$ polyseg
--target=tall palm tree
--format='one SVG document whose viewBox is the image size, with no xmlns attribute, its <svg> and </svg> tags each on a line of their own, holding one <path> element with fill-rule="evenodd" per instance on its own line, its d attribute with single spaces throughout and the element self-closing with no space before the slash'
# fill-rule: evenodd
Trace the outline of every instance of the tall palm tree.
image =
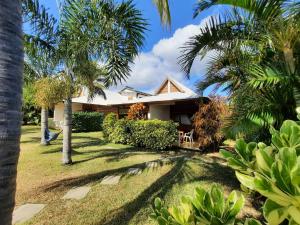
<svg viewBox="0 0 300 225">
<path fill-rule="evenodd" d="M 2 0 L 0 3 L 0 96 L 0 110 L 1 114 L 0 125 L 0 210 L 1 224 L 10 224 L 14 205 L 14 199 L 16 187 L 16 179 L 17 165 L 19 154 L 21 116 L 22 88 L 23 60 L 22 27 L 22 21 L 21 2 L 18 0 Z"/>
<path fill-rule="evenodd" d="M 104 74 L 101 74 L 99 78 L 103 81 L 103 85 L 107 87 L 113 84 L 124 81 L 128 76 L 130 71 L 130 64 L 138 53 L 139 48 L 142 46 L 143 42 L 146 23 L 141 14 L 135 7 L 132 1 L 124 2 L 117 4 L 112 1 L 106 1 L 102 0 L 96 1 L 89 1 L 81 0 L 75 1 L 67 0 L 62 6 L 61 16 L 60 14 L 59 32 L 60 32 L 58 49 L 60 61 L 69 84 L 68 96 L 64 101 L 63 151 L 63 164 L 68 164 L 72 163 L 71 155 L 72 147 L 71 143 L 72 123 L 72 94 L 74 91 L 74 83 L 92 76 L 77 68 L 84 68 L 93 64 L 93 62 L 102 61 Z"/>
</svg>

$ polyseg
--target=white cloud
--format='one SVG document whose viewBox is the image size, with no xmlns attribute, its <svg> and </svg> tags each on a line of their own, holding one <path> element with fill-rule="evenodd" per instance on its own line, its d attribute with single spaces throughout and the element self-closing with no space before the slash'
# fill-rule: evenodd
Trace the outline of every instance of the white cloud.
<svg viewBox="0 0 300 225">
<path fill-rule="evenodd" d="M 192 89 L 194 84 L 190 81 L 187 80 L 178 63 L 178 58 L 180 55 L 181 48 L 188 39 L 201 31 L 198 29 L 206 23 L 207 19 L 205 19 L 198 25 L 188 25 L 182 28 L 176 30 L 172 37 L 165 39 L 160 40 L 157 44 L 155 44 L 150 52 L 141 52 L 136 58 L 131 68 L 132 70 L 131 75 L 126 82 L 124 82 L 122 86 L 130 86 L 140 90 L 150 91 L 158 87 L 162 81 L 167 77 L 165 76 L 171 76 L 177 80 L 187 85 Z M 205 72 L 207 62 L 209 58 L 209 55 L 202 60 L 199 59 L 195 60 L 191 73 L 192 72 L 193 77 L 200 78 Z"/>
</svg>

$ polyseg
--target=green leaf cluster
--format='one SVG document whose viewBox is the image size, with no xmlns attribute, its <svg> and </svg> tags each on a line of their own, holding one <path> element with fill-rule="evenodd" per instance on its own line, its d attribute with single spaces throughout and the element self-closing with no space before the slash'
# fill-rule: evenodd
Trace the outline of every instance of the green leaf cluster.
<svg viewBox="0 0 300 225">
<path fill-rule="evenodd" d="M 271 129 L 272 139 L 272 144 L 269 146 L 263 143 L 246 143 L 242 140 L 238 140 L 235 149 L 235 154 L 221 149 L 221 152 L 228 162 L 229 166 L 236 170 L 236 175 L 241 184 L 250 189 L 258 192 L 267 198 L 263 208 L 264 216 L 270 225 L 276 225 L 281 223 L 285 220 L 289 220 L 289 224 L 300 224 L 300 126 L 296 121 L 286 120 L 279 130 Z"/>
<path fill-rule="evenodd" d="M 214 184 L 208 191 L 200 187 L 196 188 L 194 197 L 192 198 L 183 197 L 179 206 L 174 206 L 168 209 L 165 208 L 159 198 L 155 199 L 153 210 L 154 211 L 150 216 L 157 221 L 159 225 L 195 225 L 199 224 L 204 225 L 222 225 L 245 224 L 253 224 L 257 225 L 261 224 L 257 221 L 252 219 L 248 219 L 243 223 L 235 218 L 241 210 L 244 205 L 245 200 L 243 196 L 239 194 L 235 191 L 231 192 L 227 198 L 224 197 L 223 190 L 220 186 Z"/>
</svg>

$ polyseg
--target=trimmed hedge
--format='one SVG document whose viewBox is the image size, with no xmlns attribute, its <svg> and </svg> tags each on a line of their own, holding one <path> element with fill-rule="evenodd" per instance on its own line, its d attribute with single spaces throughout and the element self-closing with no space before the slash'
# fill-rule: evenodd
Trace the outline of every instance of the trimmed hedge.
<svg viewBox="0 0 300 225">
<path fill-rule="evenodd" d="M 94 112 L 74 112 L 72 115 L 72 128 L 76 130 L 77 131 L 83 132 L 96 131 L 102 131 L 103 115 L 102 113 Z"/>
<path fill-rule="evenodd" d="M 103 133 L 104 137 L 109 139 L 109 135 L 113 132 L 115 124 L 117 121 L 117 115 L 114 113 L 110 113 L 106 115 L 103 121 Z"/>
<path fill-rule="evenodd" d="M 108 140 L 114 143 L 129 144 L 138 147 L 142 147 L 150 149 L 161 150 L 171 147 L 175 144 L 178 139 L 177 124 L 172 121 L 150 120 L 127 120 L 125 119 L 117 120 L 112 124 L 112 116 L 107 119 L 105 118 L 106 123 L 111 122 L 108 126 L 104 126 L 104 132 L 108 134 L 107 136 Z"/>
</svg>

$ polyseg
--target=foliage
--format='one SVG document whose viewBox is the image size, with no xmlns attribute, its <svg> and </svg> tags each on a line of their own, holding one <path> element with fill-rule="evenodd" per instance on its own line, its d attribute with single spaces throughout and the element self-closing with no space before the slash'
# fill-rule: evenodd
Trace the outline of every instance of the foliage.
<svg viewBox="0 0 300 225">
<path fill-rule="evenodd" d="M 236 175 L 241 184 L 250 189 L 258 192 L 267 198 L 263 208 L 264 215 L 269 224 L 278 225 L 286 219 L 289 221 L 289 224 L 300 224 L 300 203 L 299 199 L 300 193 L 300 137 L 300 125 L 296 122 L 290 120 L 286 120 L 281 127 L 279 131 L 271 128 L 272 144 L 269 146 L 261 142 L 257 143 L 253 142 L 248 144 L 242 140 L 238 140 L 236 144 L 236 154 L 231 153 L 223 150 L 221 152 L 228 162 L 229 166 L 236 170 Z"/>
<path fill-rule="evenodd" d="M 113 132 L 115 124 L 117 121 L 117 115 L 114 113 L 110 113 L 106 115 L 103 121 L 103 134 L 105 138 L 109 138 L 109 135 Z"/>
<path fill-rule="evenodd" d="M 137 147 L 142 147 L 150 149 L 161 150 L 168 148 L 174 145 L 178 141 L 177 130 L 177 124 L 171 121 L 151 120 L 129 120 L 125 119 L 117 120 L 115 114 L 109 114 L 105 117 L 103 125 L 104 132 L 109 141 L 115 143 L 130 144 Z"/>
<path fill-rule="evenodd" d="M 160 199 L 156 197 L 154 204 L 154 213 L 151 214 L 151 217 L 157 221 L 159 225 L 195 225 L 199 224 L 208 225 L 227 225 L 240 224 L 236 219 L 237 214 L 238 214 L 244 205 L 245 200 L 243 195 L 238 195 L 236 191 L 230 193 L 227 199 L 224 198 L 223 189 L 219 186 L 214 184 L 209 191 L 202 188 L 196 188 L 195 192 L 195 196 L 192 198 L 182 197 L 181 203 L 179 207 L 175 206 L 172 207 L 167 210 L 163 205 Z M 257 221 L 252 219 L 247 219 L 244 224 L 250 224 L 257 225 L 261 224 Z"/>
<path fill-rule="evenodd" d="M 26 124 L 28 123 L 39 124 L 40 120 L 40 111 L 35 102 L 35 90 L 32 84 L 28 84 L 23 87 L 23 102 L 22 106 L 23 118 L 23 123 Z"/>
<path fill-rule="evenodd" d="M 219 144 L 223 139 L 223 135 L 221 131 L 222 126 L 224 123 L 225 116 L 228 115 L 229 111 L 224 98 L 216 96 L 210 96 L 210 100 L 207 104 L 200 102 L 199 105 L 199 110 L 195 113 L 193 123 L 195 129 L 195 133 L 196 133 L 198 137 L 199 147 L 202 149 L 207 149 L 213 147 L 212 149 L 216 149 Z"/>
<path fill-rule="evenodd" d="M 257 139 L 261 138 L 267 129 L 272 125 L 277 129 L 281 126 L 282 122 L 287 119 L 296 119 L 294 108 L 300 103 L 299 56 L 300 35 L 299 16 L 299 3 L 285 0 L 247 0 L 243 1 L 227 0 L 198 1 L 195 12 L 195 16 L 216 5 L 226 4 L 230 6 L 226 11 L 219 16 L 211 16 L 205 26 L 201 27 L 199 34 L 191 38 L 184 46 L 180 60 L 181 66 L 189 77 L 193 63 L 199 55 L 203 57 L 208 54 L 213 56 L 204 79 L 198 83 L 201 91 L 212 85 L 216 89 L 221 89 L 229 93 L 231 106 L 233 112 L 227 127 L 235 131 L 237 136 L 242 131 L 243 135 L 253 136 L 257 133 Z"/>
<path fill-rule="evenodd" d="M 177 124 L 172 121 L 150 120 L 140 120 L 132 122 L 131 138 L 132 144 L 135 146 L 144 147 L 149 149 L 162 150 L 173 146 L 178 140 Z"/>
<path fill-rule="evenodd" d="M 131 144 L 131 127 L 132 121 L 124 119 L 120 119 L 116 121 L 112 130 L 112 131 L 108 137 L 108 140 L 113 143 L 127 144 Z"/>
<path fill-rule="evenodd" d="M 94 112 L 74 112 L 72 115 L 72 128 L 79 132 L 86 131 L 84 132 L 95 131 L 102 131 L 103 115 L 102 113 Z"/>
<path fill-rule="evenodd" d="M 51 107 L 56 103 L 63 100 L 66 94 L 65 93 L 65 87 L 64 82 L 56 78 L 45 77 L 40 79 L 36 81 L 34 85 L 35 87 L 35 101 L 38 106 L 43 108 L 47 108 L 47 109 Z"/>
<path fill-rule="evenodd" d="M 130 120 L 138 120 L 145 119 L 145 112 L 146 106 L 142 103 L 137 103 L 132 105 L 131 105 L 128 111 L 128 116 L 126 117 Z"/>
</svg>

